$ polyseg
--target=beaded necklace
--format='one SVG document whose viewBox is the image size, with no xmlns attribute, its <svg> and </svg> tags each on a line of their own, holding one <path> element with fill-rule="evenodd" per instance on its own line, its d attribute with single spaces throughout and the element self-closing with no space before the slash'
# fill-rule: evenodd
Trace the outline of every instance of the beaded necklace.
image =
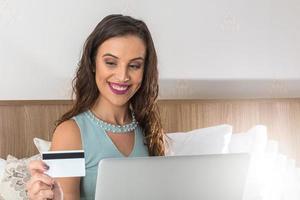
<svg viewBox="0 0 300 200">
<path fill-rule="evenodd" d="M 90 118 L 94 121 L 105 131 L 111 132 L 114 133 L 119 133 L 126 134 L 130 133 L 134 130 L 135 130 L 138 124 L 138 123 L 135 118 L 134 112 L 132 111 L 131 110 L 132 116 L 132 122 L 124 125 L 117 125 L 106 122 L 102 120 L 95 116 L 95 114 L 90 110 L 89 109 L 87 113 Z"/>
</svg>

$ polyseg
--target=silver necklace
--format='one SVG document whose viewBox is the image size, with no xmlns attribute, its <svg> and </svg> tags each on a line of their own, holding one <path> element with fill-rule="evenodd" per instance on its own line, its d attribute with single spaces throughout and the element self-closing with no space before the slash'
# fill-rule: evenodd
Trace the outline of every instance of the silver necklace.
<svg viewBox="0 0 300 200">
<path fill-rule="evenodd" d="M 131 110 L 132 116 L 132 122 L 124 125 L 117 125 L 106 122 L 102 120 L 95 116 L 95 114 L 90 110 L 88 110 L 87 113 L 88 117 L 94 121 L 105 131 L 116 133 L 121 133 L 126 134 L 130 133 L 135 130 L 138 124 L 138 123 L 135 118 L 134 112 L 132 111 Z"/>
</svg>

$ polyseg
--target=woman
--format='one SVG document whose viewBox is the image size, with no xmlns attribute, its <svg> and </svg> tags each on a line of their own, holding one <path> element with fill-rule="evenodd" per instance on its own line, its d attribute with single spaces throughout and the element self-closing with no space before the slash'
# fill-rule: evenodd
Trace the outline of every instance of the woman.
<svg viewBox="0 0 300 200">
<path fill-rule="evenodd" d="M 72 109 L 62 116 L 55 130 L 52 140 L 51 150 L 73 150 L 84 149 L 85 153 L 86 171 L 86 177 L 59 178 L 54 179 L 44 174 L 48 167 L 41 161 L 30 162 L 29 169 L 32 176 L 27 185 L 28 196 L 32 199 L 94 199 L 98 163 L 101 159 L 109 157 L 149 156 L 159 156 L 164 155 L 164 149 L 163 132 L 156 103 L 158 92 L 158 81 L 157 58 L 153 42 L 149 31 L 145 23 L 128 16 L 118 15 L 109 15 L 101 21 L 87 39 L 74 82 L 75 103 Z"/>
</svg>

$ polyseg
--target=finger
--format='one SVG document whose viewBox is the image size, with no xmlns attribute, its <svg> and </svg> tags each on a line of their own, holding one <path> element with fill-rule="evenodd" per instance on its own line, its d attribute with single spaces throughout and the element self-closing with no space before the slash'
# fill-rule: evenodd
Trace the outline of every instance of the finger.
<svg viewBox="0 0 300 200">
<path fill-rule="evenodd" d="M 42 173 L 48 170 L 49 169 L 49 165 L 48 167 L 42 160 L 33 160 L 32 162 L 31 160 L 28 166 L 28 169 L 30 173 L 32 176 L 37 173 Z"/>
<path fill-rule="evenodd" d="M 54 179 L 47 175 L 48 174 L 36 173 L 35 175 L 31 177 L 29 181 L 27 182 L 26 186 L 27 190 L 31 190 L 32 187 L 35 182 L 41 182 L 45 184 L 50 186 L 53 185 L 54 185 Z"/>
<path fill-rule="evenodd" d="M 55 198 L 60 199 L 64 199 L 63 196 L 63 192 L 60 184 L 56 179 L 54 182 L 54 187 L 52 189 L 53 193 L 54 191 L 55 197 Z"/>
<path fill-rule="evenodd" d="M 54 185 L 48 185 L 40 181 L 36 181 L 36 183 L 35 181 L 33 185 L 32 183 L 32 187 L 27 191 L 34 195 L 38 194 L 41 190 L 52 190 L 53 186 Z"/>
<path fill-rule="evenodd" d="M 47 199 L 52 199 L 54 198 L 54 194 L 52 190 L 42 190 L 36 195 L 34 196 L 38 199 L 46 200 Z"/>
<path fill-rule="evenodd" d="M 54 192 L 51 190 L 40 190 L 39 192 L 35 194 L 28 192 L 27 195 L 30 200 L 41 200 L 39 199 L 43 200 L 54 199 Z M 48 191 L 46 192 L 43 191 Z"/>
</svg>

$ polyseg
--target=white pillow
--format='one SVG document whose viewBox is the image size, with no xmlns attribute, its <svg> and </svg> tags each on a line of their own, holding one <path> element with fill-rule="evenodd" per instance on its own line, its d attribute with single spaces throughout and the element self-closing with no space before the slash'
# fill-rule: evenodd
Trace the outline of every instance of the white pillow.
<svg viewBox="0 0 300 200">
<path fill-rule="evenodd" d="M 47 151 L 49 151 L 51 144 L 51 143 L 52 142 L 48 141 L 38 138 L 34 138 L 33 141 L 36 147 L 40 153 Z"/>
<path fill-rule="evenodd" d="M 277 141 L 273 140 L 268 140 L 267 143 L 265 152 L 271 154 L 277 154 L 278 152 L 279 147 L 278 147 L 279 145 Z"/>
<path fill-rule="evenodd" d="M 221 125 L 193 130 L 189 132 L 184 132 L 168 133 L 166 138 L 167 146 L 166 156 L 177 155 L 192 155 L 209 154 L 213 154 L 228 153 L 228 146 L 232 132 L 232 126 L 225 124 Z"/>
<path fill-rule="evenodd" d="M 6 160 L 5 160 L 1 158 L 0 159 L 0 182 L 1 182 L 4 171 L 5 170 Z"/>
<path fill-rule="evenodd" d="M 264 153 L 265 149 L 266 149 L 267 139 L 267 130 L 266 126 L 262 125 L 257 125 L 244 133 L 238 133 L 232 134 L 230 143 L 229 144 L 229 152 L 232 153 Z"/>
</svg>

